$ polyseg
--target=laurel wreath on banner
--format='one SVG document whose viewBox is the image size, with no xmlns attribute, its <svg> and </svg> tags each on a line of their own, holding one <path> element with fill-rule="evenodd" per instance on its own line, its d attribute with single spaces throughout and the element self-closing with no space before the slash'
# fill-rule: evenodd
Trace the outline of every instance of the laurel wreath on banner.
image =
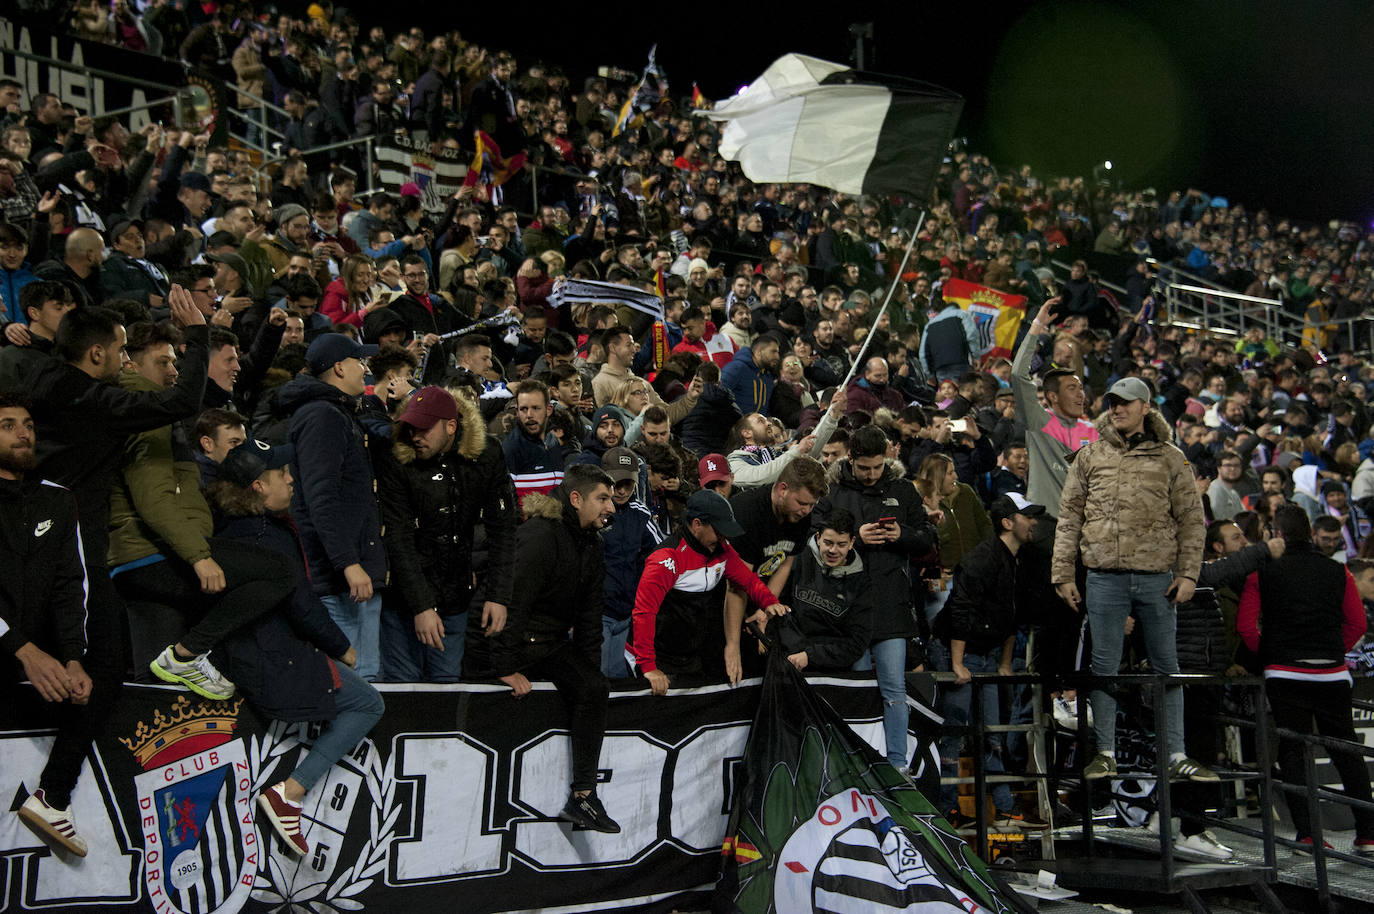
<svg viewBox="0 0 1374 914">
<path fill-rule="evenodd" d="M 397 801 L 393 758 L 383 762 L 375 744 L 370 741 L 367 768 L 363 773 L 371 802 L 369 837 L 362 847 L 354 864 L 342 872 L 331 885 L 321 881 L 304 886 L 288 894 L 277 886 L 289 886 L 291 881 L 274 855 L 266 855 L 255 880 L 251 898 L 273 906 L 272 914 L 287 908 L 293 914 L 337 914 L 341 911 L 359 911 L 365 906 L 355 898 L 373 884 L 376 875 L 386 866 L 389 851 L 401 810 Z M 284 739 L 284 732 L 276 732 L 280 722 L 274 722 L 268 735 L 282 742 L 281 748 L 265 739 L 259 749 L 255 737 L 253 757 L 261 764 L 280 755 L 300 741 Z M 276 765 L 274 760 L 271 767 L 254 779 L 254 791 L 266 786 L 266 779 Z"/>
</svg>

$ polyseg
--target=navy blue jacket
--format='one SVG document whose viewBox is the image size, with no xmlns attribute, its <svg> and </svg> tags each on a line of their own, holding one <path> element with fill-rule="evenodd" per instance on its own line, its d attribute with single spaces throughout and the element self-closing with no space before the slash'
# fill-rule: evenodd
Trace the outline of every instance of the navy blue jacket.
<svg viewBox="0 0 1374 914">
<path fill-rule="evenodd" d="M 282 387 L 278 402 L 292 414 L 288 438 L 295 450 L 293 472 L 296 482 L 292 511 L 298 522 L 315 594 L 325 595 L 349 592 L 342 570 L 350 564 L 361 564 L 376 588 L 386 584 L 387 567 L 373 473 L 368 451 L 368 434 L 358 420 L 359 399 L 345 395 L 336 388 L 310 376 L 301 374 Z"/>
<path fill-rule="evenodd" d="M 641 573 L 647 556 L 658 547 L 660 539 L 649 510 L 640 502 L 632 500 L 625 506 L 618 506 L 612 522 L 602 533 L 605 567 L 605 582 L 603 615 L 616 620 L 627 620 L 631 616 Z"/>
<path fill-rule="evenodd" d="M 731 392 L 743 415 L 765 411 L 771 397 L 775 379 L 773 375 L 760 369 L 755 364 L 751 347 L 746 347 L 739 350 L 732 361 L 722 370 L 721 385 Z"/>
<path fill-rule="evenodd" d="M 290 722 L 333 720 L 336 714 L 335 695 L 339 686 L 330 659 L 342 657 L 350 645 L 312 589 L 301 555 L 300 539 L 289 516 L 265 515 L 223 518 L 217 536 L 261 547 L 284 556 L 290 565 L 296 587 L 291 599 L 236 631 L 216 648 L 217 657 L 223 655 L 227 674 L 258 710 L 272 718 Z"/>
</svg>

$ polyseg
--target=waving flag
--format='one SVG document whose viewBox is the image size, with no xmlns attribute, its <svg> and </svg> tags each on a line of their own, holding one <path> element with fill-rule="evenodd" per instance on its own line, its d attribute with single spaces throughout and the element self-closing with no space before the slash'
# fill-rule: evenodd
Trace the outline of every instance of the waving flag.
<svg viewBox="0 0 1374 914">
<path fill-rule="evenodd" d="M 780 650 L 771 651 L 761 698 L 746 747 L 722 852 L 722 863 L 712 909 L 731 912 L 858 911 L 986 912 L 997 914 L 1016 910 L 982 863 L 932 805 L 861 738 L 815 693 Z"/>
<path fill-rule="evenodd" d="M 719 149 L 725 158 L 739 161 L 746 175 L 755 182 L 805 182 L 823 185 L 847 193 L 900 193 L 922 198 L 927 194 L 962 111 L 963 98 L 942 88 L 914 80 L 867 73 L 808 56 L 790 53 L 776 61 L 752 84 L 703 115 L 725 123 Z"/>
<path fill-rule="evenodd" d="M 941 288 L 944 300 L 957 302 L 961 307 L 973 314 L 978 327 L 981 346 L 980 358 L 1012 357 L 1020 325 L 1025 316 L 1027 301 L 1025 296 L 1006 293 L 960 279 L 952 278 L 944 281 Z"/>
<path fill-rule="evenodd" d="M 556 308 L 565 303 L 586 302 L 611 306 L 622 305 L 651 316 L 657 320 L 663 320 L 663 298 L 632 286 L 615 283 L 587 280 L 563 279 L 556 284 L 548 298 Z"/>
<path fill-rule="evenodd" d="M 709 103 L 708 101 L 695 82 L 692 84 L 692 92 L 691 99 L 693 108 L 699 110 L 705 109 Z"/>
<path fill-rule="evenodd" d="M 481 184 L 497 187 L 501 186 L 523 167 L 527 155 L 523 150 L 509 157 L 504 157 L 499 146 L 488 134 L 480 130 L 474 130 L 476 152 L 463 183 L 466 187 Z"/>
</svg>

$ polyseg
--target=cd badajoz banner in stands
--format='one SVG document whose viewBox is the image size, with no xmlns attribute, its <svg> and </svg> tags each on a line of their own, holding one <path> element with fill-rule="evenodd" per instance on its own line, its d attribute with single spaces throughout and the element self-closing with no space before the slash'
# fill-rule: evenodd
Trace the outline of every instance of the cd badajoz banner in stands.
<svg viewBox="0 0 1374 914">
<path fill-rule="evenodd" d="M 379 726 L 306 795 L 302 826 L 311 850 L 305 858 L 288 854 L 256 811 L 257 794 L 286 777 L 308 750 L 312 728 L 263 720 L 243 701 L 209 702 L 170 687 L 126 686 L 108 731 L 96 744 L 73 797 L 74 817 L 91 850 L 85 859 L 59 858 L 12 814 L 35 786 L 54 736 L 45 704 L 27 685 L 0 709 L 0 757 L 11 814 L 0 816 L 0 858 L 8 870 L 0 910 L 156 911 L 160 914 L 229 914 L 279 909 L 298 912 L 588 910 L 635 905 L 669 908 L 714 884 L 731 800 L 760 690 L 756 684 L 682 691 L 660 699 L 641 691 L 612 693 L 597 792 L 622 828 L 619 836 L 581 831 L 555 818 L 567 797 L 570 773 L 565 705 L 547 683 L 517 705 L 507 688 L 487 685 L 382 686 L 387 711 Z M 814 679 L 817 689 L 866 741 L 883 745 L 881 705 L 873 680 Z M 916 714 L 912 726 L 927 729 L 933 715 Z"/>
</svg>

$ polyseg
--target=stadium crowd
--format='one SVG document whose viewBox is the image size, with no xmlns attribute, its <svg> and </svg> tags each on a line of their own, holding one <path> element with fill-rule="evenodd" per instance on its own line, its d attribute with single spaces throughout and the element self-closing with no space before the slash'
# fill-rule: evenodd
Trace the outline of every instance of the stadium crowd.
<svg viewBox="0 0 1374 914">
<path fill-rule="evenodd" d="M 285 107 L 283 161 L 268 175 L 245 152 L 183 129 L 141 129 L 0 79 L 0 483 L 6 563 L 0 644 L 61 717 L 49 766 L 19 815 L 54 841 L 84 855 L 68 803 L 86 749 L 127 678 L 176 682 L 213 701 L 239 693 L 273 718 L 328 723 L 304 761 L 258 802 L 285 842 L 301 851 L 300 798 L 385 712 L 374 682 L 501 679 L 519 699 L 536 679 L 551 679 L 568 700 L 573 760 L 566 820 L 614 832 L 594 787 L 610 681 L 637 679 L 652 692 L 755 675 L 770 644 L 804 671 L 873 670 L 883 697 L 887 760 L 909 766 L 905 672 L 929 667 L 956 674 L 940 701 L 952 723 L 967 721 L 971 673 L 1007 672 L 1024 660 L 1024 631 L 1039 632 L 1039 672 L 1073 672 L 1087 613 L 1093 673 L 1114 673 L 1132 650 L 1162 672 L 1269 672 L 1288 727 L 1310 729 L 1313 706 L 1350 708 L 1347 662 L 1374 603 L 1374 443 L 1371 356 L 1325 322 L 1363 313 L 1374 281 L 1374 237 L 1350 223 L 1304 226 L 1191 189 L 1160 195 L 1000 169 L 955 144 L 922 208 L 800 185 L 756 185 L 716 153 L 718 129 L 666 95 L 621 116 L 635 80 L 581 79 L 447 33 L 370 28 L 314 4 L 306 16 L 252 17 L 249 7 L 76 3 L 69 22 L 79 37 L 180 58 Z M 425 144 L 471 151 L 475 129 L 529 160 L 506 184 L 462 187 L 439 213 L 425 211 L 418 186 L 383 193 L 340 140 L 402 133 Z M 1313 323 L 1300 348 L 1252 332 L 1211 336 L 1161 322 L 1152 296 L 1157 265 L 1175 265 L 1221 287 L 1278 300 L 1293 320 Z M 1028 298 L 1012 358 L 988 357 L 972 315 L 940 292 L 954 278 Z M 1164 749 L 1181 780 L 1212 781 L 1219 754 L 1202 699 L 1171 694 Z M 1114 774 L 1112 695 L 1093 693 L 1099 751 L 1086 776 Z M 1257 623 L 1261 602 L 1308 600 L 1306 628 Z M 1044 827 L 1003 788 L 993 793 L 999 826 Z M 1185 830 L 1180 847 L 1211 859 L 1228 855 L 1207 832 Z M 628 290 L 663 294 L 661 321 L 631 306 Z M 1349 713 L 1317 717 L 1323 733 L 1354 738 Z M 605 282 L 583 300 L 562 300 L 562 283 Z M 1283 593 L 1277 568 L 1302 558 L 1286 577 L 1320 584 Z M 1357 851 L 1374 854 L 1374 823 L 1359 819 Z M 1370 798 L 1356 765 L 1343 765 L 1350 794 Z M 1287 748 L 1284 776 L 1300 781 L 1301 752 Z M 996 719 L 999 689 L 989 686 L 982 707 Z M 986 751 L 999 766 L 1007 751 L 995 736 Z M 1097 274 L 1127 291 L 1104 295 Z"/>
</svg>

